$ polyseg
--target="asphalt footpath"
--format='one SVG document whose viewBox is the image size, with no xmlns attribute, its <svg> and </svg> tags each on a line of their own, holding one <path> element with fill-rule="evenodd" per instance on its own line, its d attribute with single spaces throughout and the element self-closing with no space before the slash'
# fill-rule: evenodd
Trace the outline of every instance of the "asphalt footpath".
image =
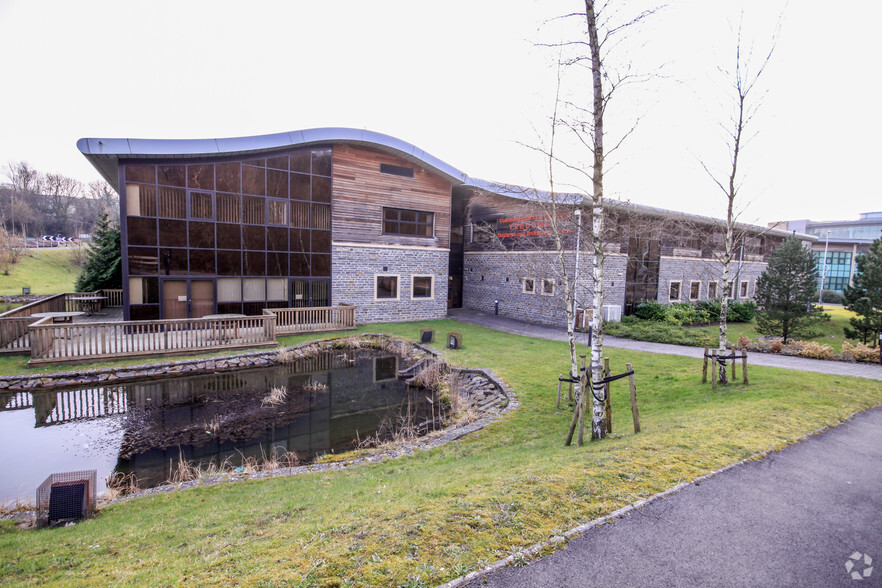
<svg viewBox="0 0 882 588">
<path fill-rule="evenodd" d="M 473 581 L 468 586 L 530 587 L 591 586 L 882 586 L 882 407 L 863 412 L 850 421 L 762 459 L 741 464 L 653 502 L 612 523 L 598 526 L 570 541 L 565 549 L 521 567 L 506 567 Z"/>
<path fill-rule="evenodd" d="M 467 586 L 530 587 L 593 586 L 882 586 L 882 406 L 853 417 L 850 421 L 757 460 L 739 464 L 629 512 L 626 516 L 594 527 L 570 541 L 564 549 L 525 565 L 504 567 L 472 580 Z M 882 379 L 882 367 L 767 355 L 751 353 L 750 364 Z M 522 335 L 565 341 L 565 332 L 457 308 L 449 313 L 450 318 Z M 701 349 L 605 337 L 605 345 L 659 353 L 701 357 Z"/>
<path fill-rule="evenodd" d="M 757 353 L 749 353 L 749 365 L 762 366 L 872 379 L 882 380 L 882 365 L 867 363 L 854 363 Z M 514 334 L 559 341 L 564 341 L 568 338 L 565 330 L 526 323 L 507 318 L 466 309 L 448 309 L 448 318 Z M 703 348 L 639 341 L 604 335 L 604 345 L 610 347 L 655 353 L 693 357 L 699 359 L 703 357 Z M 577 343 L 584 345 L 588 345 L 588 335 L 580 332 L 577 336 Z"/>
</svg>

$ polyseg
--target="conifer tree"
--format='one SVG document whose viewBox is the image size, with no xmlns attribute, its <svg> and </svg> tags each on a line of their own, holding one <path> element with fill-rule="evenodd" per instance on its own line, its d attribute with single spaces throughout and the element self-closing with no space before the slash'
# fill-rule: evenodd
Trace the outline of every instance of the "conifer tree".
<svg viewBox="0 0 882 588">
<path fill-rule="evenodd" d="M 861 339 L 862 343 L 874 342 L 879 333 L 882 333 L 882 239 L 877 239 L 872 244 L 868 252 L 857 257 L 856 261 L 857 269 L 853 282 L 853 286 L 847 286 L 844 293 L 847 304 L 846 308 L 859 316 L 850 319 L 851 328 L 845 327 L 845 336 L 854 339 Z"/>
<path fill-rule="evenodd" d="M 75 290 L 79 292 L 90 292 L 101 289 L 117 289 L 122 287 L 121 252 L 120 231 L 119 226 L 111 222 L 107 213 L 103 212 L 97 222 L 84 266 L 75 283 Z"/>
<path fill-rule="evenodd" d="M 816 263 L 810 251 L 803 247 L 801 241 L 794 236 L 790 236 L 776 249 L 770 254 L 767 268 L 757 281 L 756 289 L 757 315 L 757 330 L 764 334 L 781 336 L 786 344 L 787 339 L 799 334 L 808 334 L 811 328 L 827 318 L 820 307 L 812 304 L 818 283 L 818 273 Z"/>
</svg>

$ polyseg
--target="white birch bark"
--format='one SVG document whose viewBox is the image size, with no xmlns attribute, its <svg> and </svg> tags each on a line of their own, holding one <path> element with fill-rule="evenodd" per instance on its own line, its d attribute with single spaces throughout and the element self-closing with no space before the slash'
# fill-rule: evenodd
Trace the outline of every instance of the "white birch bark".
<svg viewBox="0 0 882 588">
<path fill-rule="evenodd" d="M 604 130 L 603 123 L 604 101 L 602 82 L 602 67 L 594 1 L 586 0 L 585 4 L 591 62 L 593 93 L 593 146 L 594 156 L 592 174 L 592 239 L 594 252 L 592 313 L 591 322 L 593 335 L 591 349 L 590 368 L 593 383 L 603 379 L 603 345 L 602 316 L 604 293 L 604 254 L 603 221 L 604 217 L 603 202 L 603 173 L 604 151 L 603 144 Z M 604 401 L 592 391 L 592 438 L 601 439 L 605 437 L 606 430 Z"/>
</svg>

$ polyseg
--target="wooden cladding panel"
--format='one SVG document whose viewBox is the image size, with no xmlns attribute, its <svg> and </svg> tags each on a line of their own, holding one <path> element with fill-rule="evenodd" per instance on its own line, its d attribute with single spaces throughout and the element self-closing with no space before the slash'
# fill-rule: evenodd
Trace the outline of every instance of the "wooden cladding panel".
<svg viewBox="0 0 882 588">
<path fill-rule="evenodd" d="M 438 247 L 449 248 L 450 230 L 451 182 L 412 163 L 389 154 L 347 145 L 335 145 L 334 150 L 333 179 L 334 184 L 333 209 L 333 233 L 335 241 Z M 382 234 L 382 207 L 404 208 L 434 213 L 434 238 L 425 238 Z M 415 177 L 411 178 L 379 172 L 381 163 L 413 168 Z"/>
</svg>

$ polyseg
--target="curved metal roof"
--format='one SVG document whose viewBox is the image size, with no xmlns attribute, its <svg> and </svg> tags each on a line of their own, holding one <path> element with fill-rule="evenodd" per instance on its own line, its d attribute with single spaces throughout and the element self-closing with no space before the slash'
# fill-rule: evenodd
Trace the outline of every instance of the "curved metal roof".
<svg viewBox="0 0 882 588">
<path fill-rule="evenodd" d="M 439 174 L 455 184 L 461 184 L 469 178 L 465 173 L 409 143 L 391 136 L 367 130 L 348 128 L 315 128 L 274 134 L 242 137 L 207 139 L 170 139 L 82 138 L 77 143 L 77 147 L 109 183 L 118 190 L 118 166 L 121 159 L 161 158 L 166 159 L 192 159 L 216 156 L 253 155 L 287 148 L 326 144 L 350 144 L 363 146 L 387 152 Z"/>
</svg>

